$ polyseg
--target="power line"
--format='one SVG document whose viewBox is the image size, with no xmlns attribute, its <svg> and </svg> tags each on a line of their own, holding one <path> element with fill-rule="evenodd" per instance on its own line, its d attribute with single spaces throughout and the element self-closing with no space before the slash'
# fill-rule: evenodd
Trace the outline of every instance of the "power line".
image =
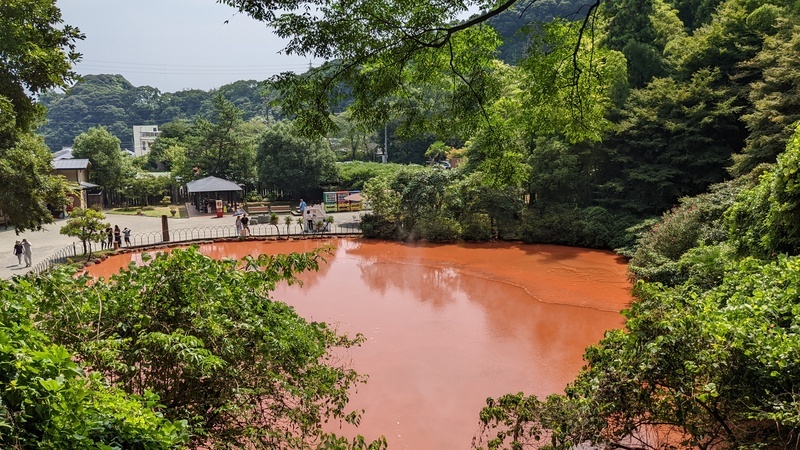
<svg viewBox="0 0 800 450">
<path fill-rule="evenodd" d="M 212 68 L 271 68 L 287 66 L 287 64 L 256 64 L 236 65 L 226 64 L 222 65 L 206 64 L 176 64 L 156 63 L 138 62 L 122 61 L 100 60 L 82 60 L 81 63 L 98 63 L 119 65 L 132 66 L 152 66 L 165 67 L 188 68 L 198 67 L 203 68 L 211 67 Z M 306 61 L 288 64 L 292 66 L 306 66 Z"/>
<path fill-rule="evenodd" d="M 272 75 L 279 72 L 292 71 L 307 71 L 308 67 L 305 62 L 286 64 L 262 64 L 240 65 L 207 65 L 147 63 L 116 61 L 90 60 L 76 64 L 76 69 L 97 71 L 120 72 L 142 74 L 188 75 Z"/>
</svg>

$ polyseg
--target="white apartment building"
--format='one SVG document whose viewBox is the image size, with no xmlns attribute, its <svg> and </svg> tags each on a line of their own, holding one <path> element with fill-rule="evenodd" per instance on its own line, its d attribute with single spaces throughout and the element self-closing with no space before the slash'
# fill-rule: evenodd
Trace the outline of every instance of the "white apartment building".
<svg viewBox="0 0 800 450">
<path fill-rule="evenodd" d="M 144 126 L 133 126 L 134 149 L 134 154 L 137 156 L 142 156 L 148 154 L 151 146 L 160 133 L 157 125 L 148 125 Z"/>
</svg>

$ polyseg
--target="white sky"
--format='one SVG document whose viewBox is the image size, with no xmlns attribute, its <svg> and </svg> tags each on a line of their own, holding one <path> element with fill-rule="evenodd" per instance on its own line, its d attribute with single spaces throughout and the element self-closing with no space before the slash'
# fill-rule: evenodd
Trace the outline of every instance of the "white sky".
<svg viewBox="0 0 800 450">
<path fill-rule="evenodd" d="M 65 23 L 77 27 L 86 35 L 86 39 L 78 42 L 78 51 L 83 54 L 83 60 L 74 69 L 81 74 L 121 74 L 135 86 L 149 85 L 163 92 L 172 92 L 188 89 L 210 90 L 238 80 L 264 80 L 275 74 L 287 71 L 303 72 L 309 68 L 310 59 L 279 54 L 284 43 L 262 23 L 258 22 L 228 6 L 218 4 L 213 0 L 56 0 Z"/>
</svg>

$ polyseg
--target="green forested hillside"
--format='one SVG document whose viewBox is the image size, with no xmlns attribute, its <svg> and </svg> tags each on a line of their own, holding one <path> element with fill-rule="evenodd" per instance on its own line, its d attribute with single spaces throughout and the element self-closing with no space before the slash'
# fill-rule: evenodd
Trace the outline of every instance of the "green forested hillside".
<svg viewBox="0 0 800 450">
<path fill-rule="evenodd" d="M 179 119 L 188 119 L 198 116 L 207 117 L 211 114 L 214 94 L 221 94 L 241 110 L 245 120 L 258 116 L 271 116 L 265 84 L 252 80 L 244 80 L 229 84 L 212 91 L 188 90 L 171 93 L 161 93 L 158 89 L 147 86 L 134 86 L 121 75 L 86 75 L 64 93 L 50 92 L 41 95 L 40 102 L 47 108 L 46 121 L 38 130 L 52 151 L 71 145 L 75 137 L 93 127 L 102 125 L 121 140 L 122 148 L 133 148 L 132 126 L 137 125 L 159 125 Z"/>
</svg>

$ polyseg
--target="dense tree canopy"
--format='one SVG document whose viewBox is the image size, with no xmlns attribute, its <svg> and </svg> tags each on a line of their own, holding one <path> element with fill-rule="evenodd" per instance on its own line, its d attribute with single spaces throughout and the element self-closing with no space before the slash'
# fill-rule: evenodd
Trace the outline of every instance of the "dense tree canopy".
<svg viewBox="0 0 800 450">
<path fill-rule="evenodd" d="M 77 28 L 63 24 L 60 11 L 53 0 L 13 0 L 0 3 L 0 27 L 3 31 L 0 41 L 0 96 L 11 102 L 17 129 L 26 131 L 35 125 L 42 111 L 31 96 L 42 93 L 51 88 L 63 87 L 78 77 L 72 70 L 72 65 L 78 61 L 80 56 L 75 50 L 76 41 L 84 37 Z M 8 143 L 0 142 L 5 147 Z"/>
<path fill-rule="evenodd" d="M 127 160 L 120 148 L 120 142 L 118 138 L 110 133 L 104 126 L 90 128 L 87 132 L 76 137 L 73 146 L 73 157 L 78 158 L 87 158 L 91 163 L 90 180 L 103 188 L 108 196 L 108 191 L 118 190 L 126 185 L 133 175 L 133 170 L 129 160 Z"/>
<path fill-rule="evenodd" d="M 262 135 L 257 151 L 257 160 L 259 181 L 269 188 L 280 191 L 292 198 L 306 197 L 311 198 L 309 194 L 317 196 L 323 186 L 333 184 L 336 176 L 333 153 L 325 142 L 321 140 L 312 140 L 299 136 L 292 123 L 282 122 L 272 126 Z"/>
<path fill-rule="evenodd" d="M 52 159 L 41 139 L 32 134 L 44 111 L 34 100 L 35 96 L 49 89 L 64 87 L 77 76 L 70 68 L 81 57 L 75 50 L 75 42 L 83 37 L 77 28 L 63 24 L 60 12 L 53 0 L 13 0 L 0 3 L 0 71 L 0 209 L 16 227 L 17 232 L 40 228 L 43 223 L 54 221 L 46 205 L 60 211 L 66 203 L 66 184 L 52 175 Z"/>
</svg>

